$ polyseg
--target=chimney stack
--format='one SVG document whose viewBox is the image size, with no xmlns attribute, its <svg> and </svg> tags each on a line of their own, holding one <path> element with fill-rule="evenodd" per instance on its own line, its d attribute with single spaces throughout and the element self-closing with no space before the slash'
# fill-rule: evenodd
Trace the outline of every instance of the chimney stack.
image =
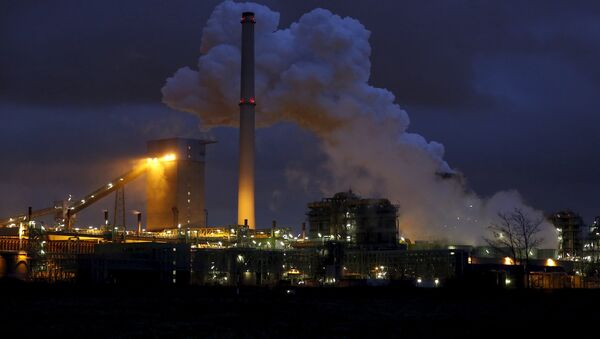
<svg viewBox="0 0 600 339">
<path fill-rule="evenodd" d="M 137 234 L 138 236 L 141 235 L 142 231 L 142 213 L 140 212 L 138 212 L 136 213 L 137 217 Z"/>
<path fill-rule="evenodd" d="M 109 231 L 109 214 L 108 210 L 103 210 L 104 218 L 104 229 L 107 231 Z"/>
<path fill-rule="evenodd" d="M 255 225 L 254 188 L 254 181 L 255 135 L 255 106 L 254 87 L 255 83 L 254 72 L 254 26 L 255 22 L 254 13 L 250 12 L 244 12 L 241 19 L 242 29 L 241 64 L 241 93 L 239 105 L 240 107 L 240 140 L 238 202 L 238 225 L 242 225 L 246 219 L 249 228 L 253 229 L 257 226 Z"/>
<path fill-rule="evenodd" d="M 306 239 L 306 224 L 304 221 L 301 226 L 301 239 L 304 240 Z"/>
</svg>

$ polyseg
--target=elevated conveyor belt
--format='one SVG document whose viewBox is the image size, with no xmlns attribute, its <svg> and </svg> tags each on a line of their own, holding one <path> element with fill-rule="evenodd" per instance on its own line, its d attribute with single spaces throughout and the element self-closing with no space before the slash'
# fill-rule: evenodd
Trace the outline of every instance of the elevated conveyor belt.
<svg viewBox="0 0 600 339">
<path fill-rule="evenodd" d="M 146 171 L 150 163 L 154 161 L 160 161 L 157 159 L 149 159 L 149 161 L 138 165 L 129 171 L 83 197 L 81 199 L 70 202 L 68 206 L 71 216 L 88 207 L 98 201 L 134 180 Z M 55 206 L 33 211 L 30 218 L 34 219 L 49 215 L 58 213 L 62 211 L 64 207 L 62 206 Z M 27 221 L 29 215 L 25 214 L 21 214 L 6 218 L 0 219 L 0 227 L 5 227 L 14 224 Z M 175 160 L 170 157 L 166 157 L 159 160 L 162 161 Z"/>
</svg>

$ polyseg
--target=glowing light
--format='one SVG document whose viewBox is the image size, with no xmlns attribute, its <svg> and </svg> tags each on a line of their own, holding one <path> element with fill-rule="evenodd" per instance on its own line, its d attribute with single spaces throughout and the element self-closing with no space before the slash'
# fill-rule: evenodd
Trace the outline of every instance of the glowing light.
<svg viewBox="0 0 600 339">
<path fill-rule="evenodd" d="M 172 161 L 176 160 L 176 155 L 172 153 L 168 154 L 164 156 L 163 156 L 161 160 L 164 161 Z"/>
<path fill-rule="evenodd" d="M 553 267 L 557 266 L 556 262 L 554 262 L 556 261 L 550 258 L 548 258 L 545 265 L 549 267 Z"/>
<path fill-rule="evenodd" d="M 511 283 L 511 279 L 507 278 L 505 280 L 505 284 L 508 285 L 512 284 Z"/>
<path fill-rule="evenodd" d="M 503 264 L 506 265 L 514 265 L 514 261 L 513 259 L 509 257 L 505 257 L 503 260 Z"/>
</svg>

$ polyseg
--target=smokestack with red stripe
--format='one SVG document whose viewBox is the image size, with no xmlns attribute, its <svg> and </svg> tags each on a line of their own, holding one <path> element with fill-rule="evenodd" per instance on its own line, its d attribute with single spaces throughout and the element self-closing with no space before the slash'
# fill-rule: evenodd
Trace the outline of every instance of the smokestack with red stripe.
<svg viewBox="0 0 600 339">
<path fill-rule="evenodd" d="M 246 219 L 250 228 L 255 229 L 254 184 L 255 135 L 255 106 L 254 87 L 255 83 L 254 72 L 254 26 L 255 22 L 254 13 L 250 12 L 244 12 L 241 19 L 242 29 L 241 64 L 241 95 L 239 104 L 240 108 L 240 146 L 239 169 L 238 206 L 238 225 L 243 225 Z"/>
</svg>

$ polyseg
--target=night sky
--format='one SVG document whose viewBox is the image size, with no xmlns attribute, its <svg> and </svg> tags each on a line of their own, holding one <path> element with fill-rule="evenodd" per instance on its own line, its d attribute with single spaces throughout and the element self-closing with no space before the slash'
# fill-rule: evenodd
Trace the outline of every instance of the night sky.
<svg viewBox="0 0 600 339">
<path fill-rule="evenodd" d="M 281 14 L 281 26 L 285 27 L 315 7 L 323 7 L 339 15 L 355 17 L 371 31 L 372 61 L 371 84 L 391 90 L 411 118 L 411 130 L 445 145 L 447 163 L 465 173 L 469 186 L 483 196 L 505 189 L 518 189 L 530 205 L 548 212 L 568 207 L 582 214 L 587 222 L 600 213 L 600 158 L 599 153 L 600 113 L 600 3 L 589 1 L 304 1 L 261 1 Z M 0 1 L 0 156 L 0 216 L 25 212 L 28 205 L 42 208 L 69 195 L 82 196 L 127 170 L 135 159 L 144 157 L 146 139 L 174 136 L 203 137 L 197 117 L 173 110 L 161 103 L 161 87 L 178 68 L 197 64 L 202 30 L 211 11 L 221 1 L 56 1 Z M 314 136 L 289 123 L 257 131 L 257 223 L 269 226 L 271 219 L 296 227 L 304 220 L 306 202 L 322 198 L 319 188 L 290 179 L 289 168 L 301 168 L 311 173 L 312 182 L 328 178 L 316 166 L 324 160 Z M 227 224 L 235 221 L 237 157 L 237 130 L 219 127 L 209 132 L 219 143 L 208 146 L 206 195 L 210 224 Z M 144 209 L 144 179 L 127 188 L 127 209 Z M 80 214 L 81 222 L 101 223 L 101 211 L 113 204 L 111 197 Z"/>
</svg>

